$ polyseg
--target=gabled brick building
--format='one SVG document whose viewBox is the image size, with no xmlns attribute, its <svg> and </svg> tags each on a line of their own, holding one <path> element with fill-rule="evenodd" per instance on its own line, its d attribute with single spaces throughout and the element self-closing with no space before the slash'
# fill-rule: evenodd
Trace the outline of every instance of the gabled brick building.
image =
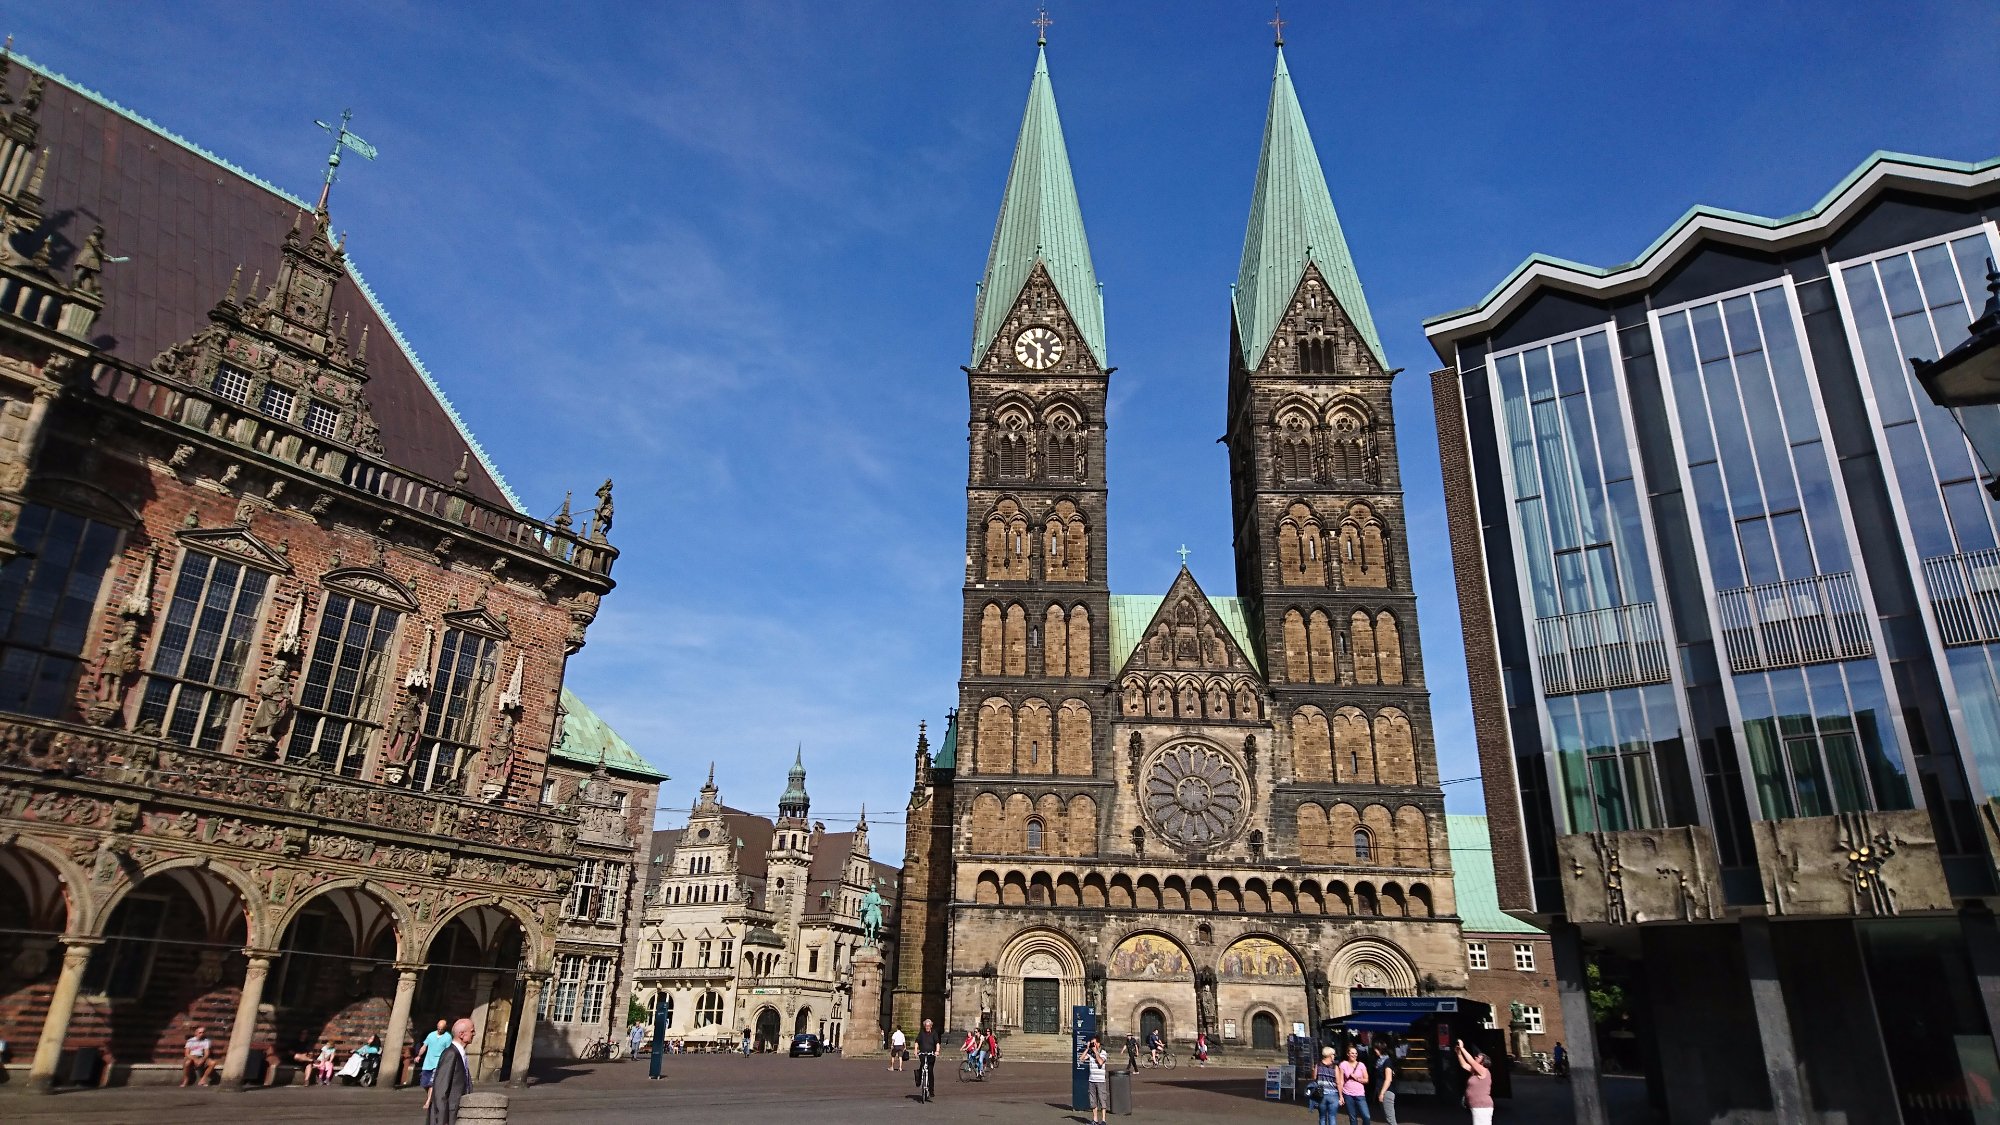
<svg viewBox="0 0 2000 1125">
<path fill-rule="evenodd" d="M 545 522 L 525 516 L 334 240 L 329 215 L 79 87 L 0 54 L 0 625 L 0 1030 L 33 1087 L 171 1072 L 192 1027 L 209 1028 L 226 1082 L 256 1080 L 306 1042 L 383 1035 L 392 1059 L 415 1023 L 471 1015 L 479 1079 L 524 1074 L 579 831 L 575 818 L 539 804 L 565 671 L 612 580 L 610 482 L 591 509 Z"/>
</svg>

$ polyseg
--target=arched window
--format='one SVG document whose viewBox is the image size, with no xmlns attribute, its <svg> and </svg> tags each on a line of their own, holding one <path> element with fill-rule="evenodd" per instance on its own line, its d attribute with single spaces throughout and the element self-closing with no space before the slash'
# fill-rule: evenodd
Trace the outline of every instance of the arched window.
<svg viewBox="0 0 2000 1125">
<path fill-rule="evenodd" d="M 1078 479 L 1084 475 L 1084 459 L 1079 422 L 1067 408 L 1057 407 L 1043 416 L 1046 433 L 1046 476 L 1059 479 Z"/>
<path fill-rule="evenodd" d="M 670 994 L 662 993 L 655 993 L 655 1006 L 656 1012 L 664 1015 L 664 1026 L 671 1029 L 674 1025 L 674 1003 L 673 998 Z"/>
<path fill-rule="evenodd" d="M 1357 862 L 1372 860 L 1372 842 L 1369 832 L 1364 828 L 1357 828 L 1353 835 L 1353 843 L 1354 855 Z"/>
<path fill-rule="evenodd" d="M 1030 853 L 1040 854 L 1044 847 L 1044 825 L 1040 817 L 1034 817 L 1027 820 L 1026 837 L 1026 850 Z"/>
<path fill-rule="evenodd" d="M 1202 922 L 1197 925 L 1196 932 L 1196 943 L 1202 945 L 1213 945 L 1213 929 L 1211 924 L 1207 922 Z"/>
<path fill-rule="evenodd" d="M 1277 468 L 1281 481 L 1311 481 L 1315 475 L 1313 450 L 1314 438 L 1312 421 L 1302 413 L 1292 412 L 1280 419 L 1277 441 Z"/>
<path fill-rule="evenodd" d="M 1017 410 L 1006 410 L 998 420 L 998 430 L 993 439 L 997 456 L 994 464 L 1001 479 L 1026 479 L 1030 474 L 1028 418 Z"/>
<path fill-rule="evenodd" d="M 695 1026 L 699 1028 L 720 1025 L 722 1021 L 723 1005 L 720 994 L 711 990 L 703 993 L 697 1002 Z"/>
<path fill-rule="evenodd" d="M 1144 856 L 1146 834 L 1143 827 L 1134 827 L 1129 835 L 1135 855 Z"/>
</svg>

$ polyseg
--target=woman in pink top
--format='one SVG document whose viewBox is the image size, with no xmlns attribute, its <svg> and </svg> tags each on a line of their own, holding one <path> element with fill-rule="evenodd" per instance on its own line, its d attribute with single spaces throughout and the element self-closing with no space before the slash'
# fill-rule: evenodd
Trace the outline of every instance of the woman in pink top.
<svg viewBox="0 0 2000 1125">
<path fill-rule="evenodd" d="M 1361 1061 L 1358 1046 L 1349 1045 L 1346 1052 L 1346 1059 L 1335 1068 L 1340 1104 L 1346 1109 L 1349 1125 L 1354 1125 L 1357 1121 L 1364 1125 L 1368 1125 L 1370 1118 L 1367 1096 L 1369 1074 L 1366 1064 Z"/>
<path fill-rule="evenodd" d="M 1459 1063 L 1468 1073 L 1465 1091 L 1465 1104 L 1471 1111 L 1473 1125 L 1491 1125 L 1494 1113 L 1494 1103 L 1492 1095 L 1492 1078 L 1488 1056 L 1476 1048 L 1470 1053 L 1461 1039 L 1455 1044 Z"/>
</svg>

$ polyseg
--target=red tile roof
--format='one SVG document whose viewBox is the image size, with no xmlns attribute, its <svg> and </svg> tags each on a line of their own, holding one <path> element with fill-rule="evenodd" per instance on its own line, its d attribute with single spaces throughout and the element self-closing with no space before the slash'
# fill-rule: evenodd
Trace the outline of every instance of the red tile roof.
<svg viewBox="0 0 2000 1125">
<path fill-rule="evenodd" d="M 78 248 L 94 225 L 104 225 L 106 254 L 128 260 L 107 263 L 102 279 L 106 304 L 90 342 L 106 352 L 144 368 L 161 351 L 199 331 L 240 263 L 245 287 L 260 269 L 267 285 L 276 275 L 282 238 L 305 205 L 62 78 L 44 71 L 51 78 L 38 116 L 49 159 L 43 194 L 48 221 L 62 243 Z M 370 326 L 368 398 L 389 461 L 414 473 L 447 483 L 469 449 L 469 490 L 489 501 L 508 506 L 514 502 L 379 310 L 350 269 L 350 281 L 335 294 L 334 311 L 352 317 L 351 339 Z M 29 79 L 18 65 L 7 84 L 17 98 Z"/>
</svg>

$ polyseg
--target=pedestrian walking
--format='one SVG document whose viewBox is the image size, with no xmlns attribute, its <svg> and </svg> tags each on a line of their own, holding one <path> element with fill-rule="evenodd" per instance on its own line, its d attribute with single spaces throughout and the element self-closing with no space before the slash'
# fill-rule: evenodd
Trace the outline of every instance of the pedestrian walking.
<svg viewBox="0 0 2000 1125">
<path fill-rule="evenodd" d="M 1108 1106 L 1108 1057 L 1097 1036 L 1092 1036 L 1084 1050 L 1078 1055 L 1078 1065 L 1088 1069 L 1089 1106 L 1093 1125 L 1104 1125 Z"/>
<path fill-rule="evenodd" d="M 902 1071 L 904 1064 L 904 1057 L 907 1045 L 907 1038 L 898 1024 L 893 1030 L 890 1041 L 890 1050 L 891 1064 L 888 1069 L 892 1071 Z"/>
<path fill-rule="evenodd" d="M 1194 1046 L 1194 1057 L 1198 1066 L 1206 1067 L 1209 1057 L 1209 1046 L 1205 1031 L 1198 1031 Z"/>
<path fill-rule="evenodd" d="M 645 1026 L 640 1022 L 634 1021 L 628 1030 L 629 1048 L 629 1057 L 636 1058 L 641 1052 L 645 1038 Z"/>
<path fill-rule="evenodd" d="M 1125 1049 L 1128 1060 L 1128 1073 L 1136 1074 L 1138 1067 L 1138 1040 L 1136 1035 L 1128 1032 L 1125 1038 Z"/>
<path fill-rule="evenodd" d="M 473 1081 L 468 1049 L 475 1036 L 474 1025 L 470 1019 L 461 1018 L 451 1026 L 449 1046 L 440 1053 L 426 1107 L 426 1125 L 456 1125 L 461 1098 L 472 1089 Z"/>
<path fill-rule="evenodd" d="M 741 1055 L 747 1058 L 752 1052 L 752 1038 L 750 1028 L 745 1028 L 742 1032 L 740 1047 Z"/>
<path fill-rule="evenodd" d="M 1495 1105 L 1492 1094 L 1492 1078 L 1488 1056 L 1476 1047 L 1469 1051 L 1461 1039 L 1456 1045 L 1456 1053 L 1460 1064 L 1468 1073 L 1465 1091 L 1465 1105 L 1471 1111 L 1472 1125 L 1492 1125 Z"/>
<path fill-rule="evenodd" d="M 1568 1053 L 1563 1043 L 1557 1042 L 1552 1050 L 1553 1070 L 1558 1082 L 1567 1082 L 1569 1077 L 1569 1068 Z"/>
<path fill-rule="evenodd" d="M 1309 1090 L 1309 1097 L 1316 1105 L 1320 1125 L 1334 1125 L 1339 1106 L 1338 1080 L 1334 1048 L 1327 1046 L 1321 1048 L 1320 1057 L 1314 1069 L 1313 1080 Z"/>
<path fill-rule="evenodd" d="M 431 1105 L 435 1071 L 443 1051 L 453 1043 L 447 1020 L 441 1019 L 437 1021 L 435 1030 L 428 1034 L 422 1042 L 422 1054 L 420 1070 L 420 1083 L 426 1090 L 425 1108 Z"/>
<path fill-rule="evenodd" d="M 1376 1099 L 1382 1106 L 1385 1125 L 1398 1125 L 1396 1114 L 1396 1096 L 1394 1084 L 1397 1075 L 1396 1056 L 1386 1043 L 1378 1041 L 1374 1047 L 1374 1065 L 1376 1077 Z"/>
<path fill-rule="evenodd" d="M 1349 1125 L 1368 1125 L 1370 1118 L 1368 1103 L 1369 1075 L 1367 1065 L 1361 1061 L 1359 1047 L 1351 1044 L 1347 1047 L 1345 1059 L 1335 1068 L 1340 1105 L 1347 1111 Z"/>
</svg>

